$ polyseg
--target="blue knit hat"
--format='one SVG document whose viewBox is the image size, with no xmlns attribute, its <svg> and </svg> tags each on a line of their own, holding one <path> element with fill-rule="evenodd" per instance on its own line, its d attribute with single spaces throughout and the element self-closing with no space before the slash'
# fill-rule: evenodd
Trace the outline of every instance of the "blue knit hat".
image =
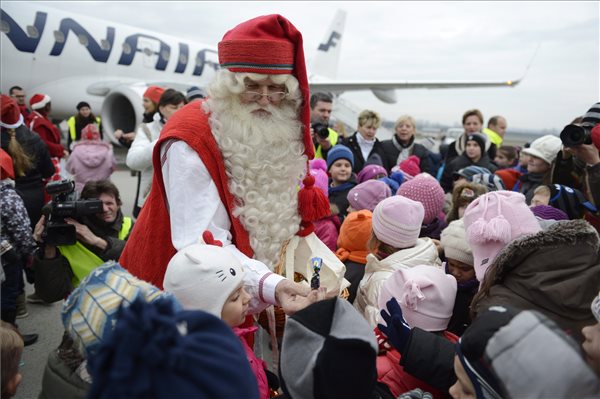
<svg viewBox="0 0 600 399">
<path fill-rule="evenodd" d="M 472 181 L 472 177 L 477 174 L 492 174 L 492 172 L 488 169 L 483 167 L 470 165 L 472 166 L 465 167 L 455 172 L 454 173 L 454 178 L 456 179 L 460 177 L 465 177 L 468 181 Z"/>
<path fill-rule="evenodd" d="M 327 168 L 328 172 L 333 163 L 340 159 L 345 159 L 349 161 L 354 168 L 354 158 L 353 154 L 349 148 L 343 145 L 336 145 L 330 149 L 327 155 Z"/>
<path fill-rule="evenodd" d="M 87 397 L 108 399 L 123 398 L 139 399 L 180 398 L 210 399 L 215 398 L 245 398 L 258 399 L 258 386 L 256 378 L 251 369 L 240 340 L 224 322 L 211 314 L 201 311 L 177 311 L 162 299 L 150 304 L 139 298 L 129 306 L 120 310 L 113 333 L 101 344 L 97 355 L 89 357 L 89 368 L 93 382 Z"/>
</svg>

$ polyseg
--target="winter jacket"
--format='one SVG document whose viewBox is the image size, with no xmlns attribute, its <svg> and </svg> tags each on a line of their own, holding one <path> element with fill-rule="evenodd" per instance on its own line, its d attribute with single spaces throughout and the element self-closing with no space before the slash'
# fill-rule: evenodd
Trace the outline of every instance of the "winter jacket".
<svg viewBox="0 0 600 399">
<path fill-rule="evenodd" d="M 448 331 L 458 336 L 462 335 L 471 322 L 470 311 L 470 307 L 473 297 L 477 293 L 479 285 L 479 281 L 474 278 L 464 283 L 458 282 L 457 287 L 457 291 L 452 316 L 448 324 L 447 331 Z M 445 271 L 448 273 L 447 266 Z"/>
<path fill-rule="evenodd" d="M 474 162 L 467 157 L 465 152 L 446 164 L 440 183 L 445 192 L 452 192 L 454 177 L 454 172 L 458 172 L 459 170 L 469 166 L 480 166 L 486 168 L 493 173 L 497 170 L 497 166 L 492 163 L 488 155 L 484 154 L 477 162 Z"/>
<path fill-rule="evenodd" d="M 38 399 L 52 399 L 56 398 L 67 399 L 82 399 L 86 398 L 92 383 L 84 381 L 79 375 L 79 372 L 84 372 L 78 367 L 74 369 L 68 365 L 65 361 L 61 359 L 59 353 L 60 349 L 50 351 L 44 372 L 42 382 L 41 390 Z M 86 364 L 81 364 L 82 367 Z"/>
<path fill-rule="evenodd" d="M 422 226 L 419 237 L 423 238 L 427 237 L 433 239 L 439 240 L 442 232 L 447 226 L 446 221 L 439 218 L 436 218 L 430 223 Z"/>
<path fill-rule="evenodd" d="M 425 382 L 420 380 L 404 370 L 400 363 L 401 361 L 401 354 L 395 349 L 387 351 L 377 357 L 377 365 L 378 381 L 384 383 L 389 387 L 392 394 L 397 397 L 401 394 L 420 387 L 423 391 L 431 393 L 434 398 L 446 398 L 445 391 L 436 389 Z M 436 335 L 453 343 L 458 342 L 458 336 L 446 331 Z"/>
<path fill-rule="evenodd" d="M 334 253 L 337 249 L 337 245 L 339 230 L 341 224 L 337 215 L 331 215 L 324 218 L 318 220 L 314 222 L 315 229 L 315 233 L 320 240 Z"/>
<path fill-rule="evenodd" d="M 378 301 L 381 288 L 387 279 L 396 271 L 402 268 L 408 268 L 420 265 L 430 265 L 434 267 L 441 267 L 441 262 L 438 256 L 438 251 L 432 240 L 428 238 L 419 238 L 416 245 L 414 247 L 403 249 L 379 261 L 372 253 L 367 256 L 367 263 L 365 269 L 365 274 L 359 285 L 357 294 L 354 306 L 367 320 L 374 329 L 377 324 L 380 311 Z"/>
<path fill-rule="evenodd" d="M 545 184 L 544 182 L 546 174 L 542 173 L 527 173 L 521 176 L 520 176 L 512 191 L 520 192 L 525 195 L 527 205 L 530 204 L 532 197 L 533 199 L 535 189 L 541 185 Z"/>
<path fill-rule="evenodd" d="M 356 178 L 353 173 L 350 180 L 340 185 L 333 187 L 331 185 L 331 180 L 329 183 L 328 196 L 330 204 L 332 207 L 332 213 L 338 216 L 340 223 L 343 223 L 343 221 L 348 212 L 349 202 L 347 198 L 349 192 L 352 188 L 356 186 Z"/>
<path fill-rule="evenodd" d="M 399 165 L 398 158 L 400 154 L 400 148 L 404 151 L 408 151 L 406 158 L 412 155 L 417 156 L 420 160 L 420 164 L 419 164 L 421 172 L 425 172 L 435 176 L 435 173 L 432 162 L 430 158 L 430 151 L 426 149 L 423 145 L 414 142 L 415 138 L 413 135 L 408 146 L 404 147 L 399 142 L 395 134 L 391 139 L 382 141 L 381 145 L 383 152 L 383 165 L 390 174 L 392 168 Z"/>
<path fill-rule="evenodd" d="M 32 230 L 23 201 L 16 192 L 10 179 L 0 180 L 0 200 L 1 204 L 0 211 L 0 224 L 2 227 L 0 231 L 0 240 L 7 240 L 13 247 L 14 253 L 22 258 L 33 254 L 36 244 L 33 239 L 31 232 Z"/>
<path fill-rule="evenodd" d="M 255 327 L 244 328 L 234 327 L 233 330 L 238 337 L 245 351 L 251 369 L 256 377 L 258 386 L 259 398 L 264 399 L 268 399 L 270 394 L 269 391 L 269 387 L 265 370 L 267 366 L 265 362 L 257 357 L 245 338 L 244 337 L 249 334 L 252 334 L 259 328 Z"/>
<path fill-rule="evenodd" d="M 452 160 L 461 155 L 462 155 L 466 147 L 466 139 L 467 135 L 463 134 L 456 140 L 449 144 L 447 153 L 444 162 L 447 167 Z M 495 159 L 497 148 L 495 144 L 491 143 L 487 135 L 483 135 L 486 138 L 486 142 L 485 146 L 487 154 L 490 160 Z"/>
<path fill-rule="evenodd" d="M 47 146 L 50 154 L 53 157 L 62 158 L 64 155 L 64 148 L 61 144 L 61 134 L 58 128 L 45 116 L 34 110 L 32 119 L 29 127 L 33 131 L 38 134 Z"/>
<path fill-rule="evenodd" d="M 581 327 L 597 323 L 590 310 L 590 304 L 598 292 L 600 285 L 600 240 L 598 234 L 591 225 L 582 220 L 556 222 L 548 230 L 532 235 L 524 236 L 508 244 L 497 256 L 485 275 L 495 276 L 493 284 L 486 295 L 479 301 L 472 304 L 477 314 L 493 305 L 510 305 L 519 309 L 540 311 L 581 342 Z"/>
<path fill-rule="evenodd" d="M 100 141 L 83 140 L 74 143 L 72 151 L 66 163 L 66 170 L 73 175 L 77 192 L 80 193 L 86 183 L 91 180 L 101 180 L 108 179 L 116 168 L 116 161 L 111 144 Z"/>
<path fill-rule="evenodd" d="M 360 133 L 356 132 L 351 136 L 343 139 L 341 143 L 347 147 L 352 151 L 354 157 L 354 161 L 353 172 L 357 173 L 361 171 L 369 158 L 374 154 L 379 155 L 380 159 L 383 160 L 384 154 L 381 142 L 376 137 L 373 147 L 370 152 L 366 159 L 364 159 L 357 137 L 357 135 Z"/>
<path fill-rule="evenodd" d="M 138 207 L 142 207 L 151 189 L 154 170 L 152 160 L 153 150 L 162 130 L 164 123 L 160 118 L 160 113 L 155 113 L 153 122 L 142 124 L 138 127 L 135 138 L 127 154 L 126 160 L 126 164 L 130 169 L 141 172 L 140 193 L 137 202 Z"/>
<path fill-rule="evenodd" d="M 41 210 L 44 204 L 44 193 L 45 187 L 43 179 L 51 177 L 55 171 L 48 149 L 38 135 L 30 131 L 24 124 L 15 129 L 15 138 L 22 147 L 24 152 L 30 156 L 33 160 L 33 167 L 22 176 L 15 178 L 15 188 L 17 192 L 23 200 L 30 220 L 31 226 L 35 226 L 41 216 Z M 2 149 L 8 152 L 8 146 L 10 141 L 10 137 L 7 129 L 2 128 L 1 132 L 0 141 Z"/>
</svg>

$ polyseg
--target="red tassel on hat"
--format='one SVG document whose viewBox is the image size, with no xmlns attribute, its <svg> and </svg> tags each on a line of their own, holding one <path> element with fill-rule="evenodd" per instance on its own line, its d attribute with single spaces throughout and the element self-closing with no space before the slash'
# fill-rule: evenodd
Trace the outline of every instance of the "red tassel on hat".
<svg viewBox="0 0 600 399">
<path fill-rule="evenodd" d="M 315 180 L 311 174 L 307 174 L 303 181 L 304 187 L 298 192 L 298 208 L 302 221 L 302 226 L 306 228 L 301 230 L 298 235 L 307 235 L 305 230 L 315 221 L 329 215 L 330 211 L 330 207 L 328 199 L 321 190 L 314 186 Z"/>
</svg>

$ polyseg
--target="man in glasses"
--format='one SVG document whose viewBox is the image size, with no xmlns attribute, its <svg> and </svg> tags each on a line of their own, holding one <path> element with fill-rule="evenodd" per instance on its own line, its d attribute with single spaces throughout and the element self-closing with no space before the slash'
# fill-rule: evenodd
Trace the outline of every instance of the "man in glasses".
<svg viewBox="0 0 600 399">
<path fill-rule="evenodd" d="M 273 273 L 283 244 L 297 233 L 304 218 L 299 211 L 298 188 L 314 151 L 310 134 L 309 93 L 301 35 L 288 20 L 278 15 L 268 15 L 249 20 L 227 32 L 218 46 L 221 69 L 208 89 L 208 98 L 204 101 L 190 103 L 176 114 L 165 127 L 154 151 L 154 179 L 151 192 L 120 260 L 133 274 L 160 287 L 169 261 L 176 251 L 196 242 L 207 229 L 248 268 L 245 286 L 252 296 L 250 312 L 258 312 L 270 304 L 280 304 L 288 314 L 306 306 L 314 297 L 306 288 Z"/>
</svg>

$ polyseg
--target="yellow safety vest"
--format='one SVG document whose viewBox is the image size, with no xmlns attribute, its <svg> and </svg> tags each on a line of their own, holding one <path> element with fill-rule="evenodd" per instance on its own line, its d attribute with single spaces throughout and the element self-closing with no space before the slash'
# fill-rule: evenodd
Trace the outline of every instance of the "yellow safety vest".
<svg viewBox="0 0 600 399">
<path fill-rule="evenodd" d="M 332 147 L 337 144 L 337 143 L 339 136 L 337 132 L 330 128 L 328 128 L 329 134 L 328 139 L 331 143 Z M 315 150 L 315 159 L 324 159 L 322 152 L 321 144 L 320 146 L 319 144 Z"/>
<path fill-rule="evenodd" d="M 69 127 L 70 136 L 72 141 L 76 141 L 76 129 L 75 124 L 76 126 L 75 120 L 75 116 L 71 116 L 68 120 L 67 123 Z M 99 127 L 101 123 L 101 119 L 100 117 L 96 117 L 96 122 Z"/>
<path fill-rule="evenodd" d="M 499 148 L 503 142 L 503 138 L 496 132 L 491 129 L 487 128 L 484 128 L 483 131 L 488 137 L 492 143 L 496 145 Z"/>
<path fill-rule="evenodd" d="M 61 254 L 67 259 L 74 274 L 72 281 L 73 287 L 77 287 L 82 279 L 86 277 L 93 269 L 105 263 L 105 261 L 100 258 L 95 254 L 79 242 L 73 245 L 63 246 L 57 246 Z M 124 240 L 127 236 L 132 226 L 132 219 L 128 217 L 124 217 L 121 229 L 119 232 L 118 237 L 120 240 Z"/>
</svg>

